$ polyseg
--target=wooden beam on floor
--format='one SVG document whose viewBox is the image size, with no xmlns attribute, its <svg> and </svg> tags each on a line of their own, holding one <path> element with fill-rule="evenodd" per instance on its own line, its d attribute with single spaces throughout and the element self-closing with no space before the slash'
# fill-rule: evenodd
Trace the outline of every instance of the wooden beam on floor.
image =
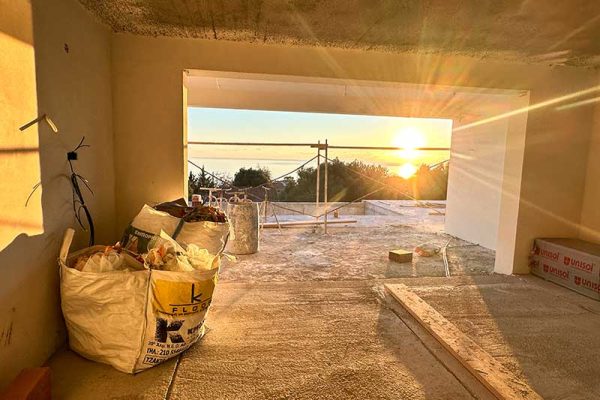
<svg viewBox="0 0 600 400">
<path fill-rule="evenodd" d="M 46 367 L 40 367 L 38 368 L 29 368 L 22 370 L 18 376 L 14 379 L 4 391 L 0 393 L 0 400 L 51 400 L 50 368 Z"/>
<path fill-rule="evenodd" d="M 295 227 L 312 226 L 316 225 L 320 225 L 324 224 L 324 221 L 290 221 L 288 222 L 270 223 L 266 223 L 262 224 L 262 228 Z M 345 224 L 356 223 L 358 220 L 330 220 L 326 223 L 331 224 Z"/>
<path fill-rule="evenodd" d="M 471 339 L 416 294 L 408 289 L 407 285 L 399 284 L 386 284 L 385 288 L 420 324 L 495 396 L 499 399 L 511 399 L 542 400 L 541 396 L 537 393 L 524 381 L 520 379 L 504 366 L 485 351 Z"/>
</svg>

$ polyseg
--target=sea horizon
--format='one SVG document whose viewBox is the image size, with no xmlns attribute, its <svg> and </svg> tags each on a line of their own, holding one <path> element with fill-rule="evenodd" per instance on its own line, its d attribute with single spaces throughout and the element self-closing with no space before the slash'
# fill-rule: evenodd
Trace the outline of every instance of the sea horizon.
<svg viewBox="0 0 600 400">
<path fill-rule="evenodd" d="M 189 157 L 190 161 L 196 164 L 200 167 L 204 167 L 207 172 L 221 174 L 225 174 L 228 178 L 232 179 L 237 171 L 241 168 L 266 168 L 270 171 L 272 179 L 285 174 L 299 167 L 307 161 L 306 159 L 277 159 L 255 158 L 247 158 L 243 159 L 239 158 L 201 157 Z M 399 167 L 406 163 L 399 160 L 399 163 L 386 163 L 379 161 L 358 160 L 368 164 L 375 165 L 380 165 L 389 169 L 391 173 L 396 174 Z M 412 160 L 411 164 L 417 167 L 422 164 L 428 164 L 423 160 Z M 188 166 L 190 171 L 196 173 L 201 169 L 190 164 Z M 316 159 L 304 166 L 307 167 L 316 167 Z M 354 160 L 339 158 L 343 161 L 349 162 Z M 297 179 L 297 172 L 290 175 Z"/>
</svg>

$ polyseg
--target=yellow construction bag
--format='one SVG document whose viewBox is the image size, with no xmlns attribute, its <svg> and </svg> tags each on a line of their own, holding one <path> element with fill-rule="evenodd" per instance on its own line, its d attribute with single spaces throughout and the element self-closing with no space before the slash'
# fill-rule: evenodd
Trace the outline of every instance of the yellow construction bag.
<svg viewBox="0 0 600 400">
<path fill-rule="evenodd" d="M 183 352 L 204 335 L 205 329 L 204 322 L 217 280 L 220 263 L 220 255 L 215 257 L 210 269 L 181 272 L 166 271 L 150 269 L 135 258 L 124 253 L 120 269 L 108 272 L 84 272 L 74 268 L 76 260 L 83 255 L 96 253 L 103 250 L 106 246 L 95 246 L 69 254 L 74 231 L 70 228 L 65 234 L 59 257 L 61 304 L 68 331 L 70 348 L 86 358 L 111 365 L 118 370 L 129 373 L 135 373 L 156 365 Z"/>
</svg>

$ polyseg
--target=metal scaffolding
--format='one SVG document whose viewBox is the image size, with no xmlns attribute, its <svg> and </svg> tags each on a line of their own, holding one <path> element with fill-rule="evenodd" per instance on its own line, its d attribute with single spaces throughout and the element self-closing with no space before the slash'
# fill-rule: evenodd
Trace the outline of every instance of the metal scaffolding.
<svg viewBox="0 0 600 400">
<path fill-rule="evenodd" d="M 328 195 L 328 165 L 330 161 L 328 151 L 330 149 L 371 150 L 380 150 L 384 151 L 397 150 L 426 151 L 449 151 L 451 148 L 443 147 L 418 147 L 408 149 L 404 147 L 364 146 L 330 145 L 325 138 L 325 143 L 321 143 L 320 139 L 317 143 L 293 143 L 271 142 L 224 142 L 202 141 L 189 141 L 187 145 L 208 145 L 231 146 L 246 146 L 265 147 L 272 146 L 295 147 L 308 147 L 317 149 L 317 155 L 305 163 L 300 167 L 278 178 L 271 180 L 275 181 L 296 171 L 308 163 L 316 158 L 317 162 L 316 177 L 316 185 L 315 214 L 316 223 L 319 223 L 320 216 L 324 218 L 323 223 L 325 233 L 327 233 L 328 225 L 328 214 L 342 207 L 337 207 L 333 210 L 329 211 Z M 324 181 L 323 206 L 324 212 L 317 214 L 320 204 L 320 179 L 321 159 L 323 159 L 324 166 L 323 177 Z M 359 198 L 361 199 L 373 193 L 373 192 Z M 265 205 L 264 215 L 266 218 L 266 203 Z M 190 161 L 191 165 L 197 165 Z"/>
</svg>

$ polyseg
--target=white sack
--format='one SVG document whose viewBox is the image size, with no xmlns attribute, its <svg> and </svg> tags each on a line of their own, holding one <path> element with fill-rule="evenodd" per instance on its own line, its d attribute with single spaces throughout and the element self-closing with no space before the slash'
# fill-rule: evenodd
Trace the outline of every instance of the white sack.
<svg viewBox="0 0 600 400">
<path fill-rule="evenodd" d="M 178 242 L 186 246 L 192 244 L 207 250 L 211 254 L 215 255 L 220 253 L 224 248 L 230 228 L 229 222 L 222 223 L 209 221 L 191 222 L 184 222 L 180 219 L 171 215 L 166 212 L 159 211 L 145 204 L 142 209 L 134 219 L 125 232 L 121 243 L 125 248 L 139 254 L 146 253 L 149 249 L 148 245 L 150 241 L 155 235 L 159 235 L 162 230 L 172 237 Z M 181 229 L 178 228 L 181 223 Z"/>
<path fill-rule="evenodd" d="M 74 231 L 70 229 L 66 233 L 59 260 L 61 281 L 61 304 L 69 335 L 69 346 L 76 352 L 89 359 L 109 364 L 121 371 L 129 373 L 139 372 L 180 354 L 204 335 L 204 321 L 211 301 L 220 263 L 218 258 L 214 269 L 206 271 L 178 272 L 151 270 L 145 268 L 130 256 L 127 262 L 133 272 L 115 271 L 108 273 L 81 272 L 71 267 L 78 257 L 96 251 L 104 246 L 97 246 L 67 255 Z"/>
</svg>

